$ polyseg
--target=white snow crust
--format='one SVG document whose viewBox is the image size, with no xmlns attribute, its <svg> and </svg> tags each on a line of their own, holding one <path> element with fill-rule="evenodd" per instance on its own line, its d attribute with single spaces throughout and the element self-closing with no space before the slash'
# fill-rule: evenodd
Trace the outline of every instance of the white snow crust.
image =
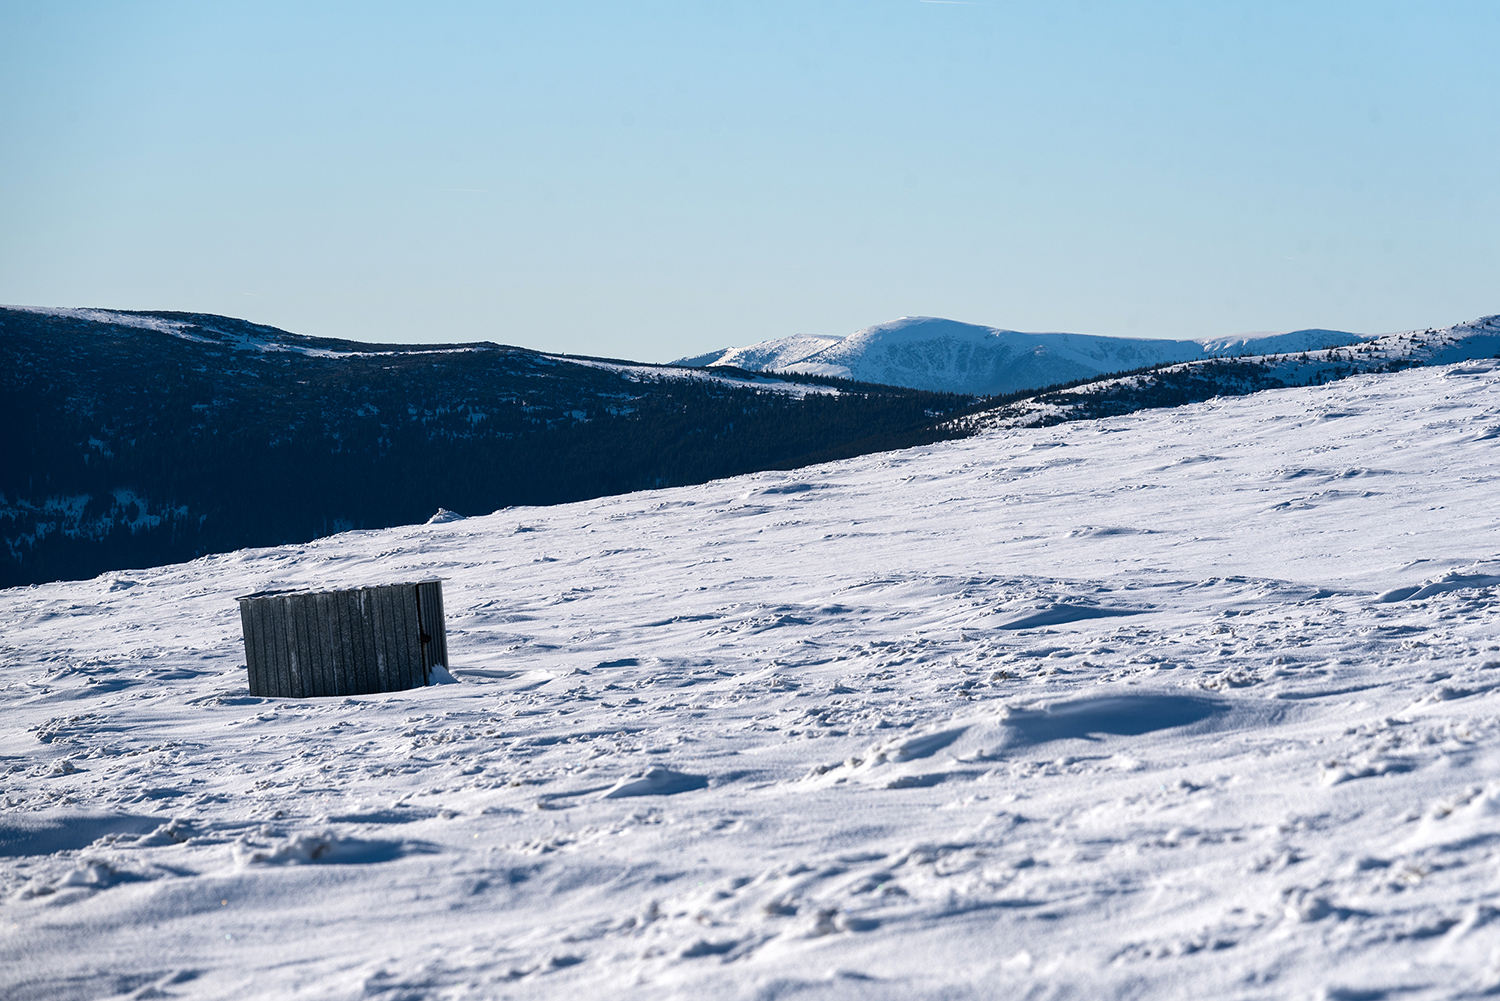
<svg viewBox="0 0 1500 1001">
<path fill-rule="evenodd" d="M 0 996 L 258 998 L 1457 998 L 1500 991 L 1500 362 L 1475 360 L 1088 422 L 995 430 L 974 438 L 792 471 L 209 557 L 191 563 L 0 593 Z M 273 588 L 361 585 L 441 575 L 454 683 L 380 696 L 300 701 L 249 697 L 235 595 Z"/>
</svg>

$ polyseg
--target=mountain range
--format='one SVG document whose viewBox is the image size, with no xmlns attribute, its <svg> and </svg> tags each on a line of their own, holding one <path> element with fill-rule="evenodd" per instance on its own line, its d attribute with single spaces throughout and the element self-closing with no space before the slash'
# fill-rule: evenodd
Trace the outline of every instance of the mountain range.
<svg viewBox="0 0 1500 1001">
<path fill-rule="evenodd" d="M 875 325 L 845 337 L 792 336 L 680 359 L 673 364 L 703 367 L 727 366 L 749 371 L 817 375 L 969 395 L 1003 395 L 1161 364 L 1251 355 L 1294 353 L 1351 345 L 1367 339 L 1369 335 L 1321 329 L 1196 340 L 1125 338 L 1069 333 L 1030 333 L 918 315 Z"/>
</svg>

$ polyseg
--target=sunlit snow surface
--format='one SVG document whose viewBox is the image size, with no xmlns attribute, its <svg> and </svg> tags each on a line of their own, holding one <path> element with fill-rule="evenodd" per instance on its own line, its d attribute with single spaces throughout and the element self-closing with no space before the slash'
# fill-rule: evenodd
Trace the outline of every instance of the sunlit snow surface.
<svg viewBox="0 0 1500 1001">
<path fill-rule="evenodd" d="M 1500 988 L 1500 364 L 1472 362 L 1049 428 L 1015 430 L 813 468 L 206 558 L 192 564 L 0 593 L 0 898 L 0 996 L 23 998 L 177 997 L 238 998 L 1450 998 Z M 298 701 L 248 697 L 235 595 L 273 587 L 355 585 L 443 576 L 455 684 L 384 696 Z"/>
</svg>

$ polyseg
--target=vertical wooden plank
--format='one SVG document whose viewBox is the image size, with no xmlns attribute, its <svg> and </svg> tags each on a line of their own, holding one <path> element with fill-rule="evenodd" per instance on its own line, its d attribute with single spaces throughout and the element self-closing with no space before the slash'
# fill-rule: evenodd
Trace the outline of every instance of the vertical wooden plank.
<svg viewBox="0 0 1500 1001">
<path fill-rule="evenodd" d="M 441 581 L 436 581 L 431 584 L 432 603 L 431 612 L 433 628 L 429 630 L 432 637 L 434 663 L 443 665 L 445 669 L 450 669 L 448 649 L 446 642 L 446 616 Z"/>
<path fill-rule="evenodd" d="M 419 606 L 416 587 L 410 584 L 397 589 L 403 625 L 400 637 L 406 667 L 403 673 L 404 689 L 426 686 L 426 672 L 423 661 L 423 651 L 420 639 L 421 629 Z"/>
<path fill-rule="evenodd" d="M 373 636 L 373 618 L 371 614 L 368 589 L 360 589 L 349 593 L 348 611 L 350 616 L 350 624 L 354 647 L 359 662 L 356 672 L 360 694 L 364 695 L 380 691 Z"/>
<path fill-rule="evenodd" d="M 263 638 L 263 648 L 265 663 L 266 697 L 278 697 L 282 693 L 281 657 L 279 649 L 280 637 L 274 612 L 274 598 L 264 597 L 255 601 L 255 605 L 258 627 Z"/>
<path fill-rule="evenodd" d="M 250 600 L 251 614 L 259 641 L 261 668 L 261 690 L 258 694 L 264 697 L 271 697 L 276 694 L 279 681 L 277 673 L 274 644 L 275 636 L 268 624 L 269 620 L 267 609 L 268 599 L 263 597 Z"/>
<path fill-rule="evenodd" d="M 441 581 L 428 581 L 417 585 L 422 631 L 425 640 L 423 644 L 424 667 L 428 673 L 434 665 L 447 666 L 446 639 L 441 589 Z M 430 672 L 425 680 L 430 683 Z"/>
<path fill-rule="evenodd" d="M 272 607 L 274 599 L 267 597 L 260 597 L 252 602 L 256 625 L 261 641 L 263 667 L 264 697 L 274 697 L 280 694 L 281 682 L 277 645 L 279 641 L 279 635 L 275 628 L 275 619 Z"/>
<path fill-rule="evenodd" d="M 251 695 L 262 694 L 264 685 L 261 679 L 262 659 L 260 644 L 261 638 L 256 625 L 252 599 L 239 599 L 239 605 L 247 666 L 247 685 Z"/>
<path fill-rule="evenodd" d="M 299 618 L 296 605 L 288 594 L 276 598 L 283 620 L 282 646 L 286 656 L 287 683 L 283 693 L 284 697 L 297 698 L 302 696 L 301 676 L 300 641 L 298 634 Z"/>
<path fill-rule="evenodd" d="M 391 684 L 390 691 L 398 691 L 407 689 L 407 656 L 404 647 L 402 603 L 401 587 L 389 586 L 383 589 L 386 599 L 385 607 L 387 615 L 385 632 L 388 644 L 387 651 Z"/>
<path fill-rule="evenodd" d="M 344 695 L 358 694 L 358 685 L 355 674 L 356 660 L 349 627 L 347 609 L 349 596 L 347 591 L 335 591 L 327 594 L 331 641 L 334 649 L 335 681 L 339 694 Z"/>
<path fill-rule="evenodd" d="M 274 697 L 289 697 L 292 692 L 287 640 L 288 622 L 283 596 L 278 595 L 265 598 L 262 607 L 262 624 L 267 640 L 267 646 L 273 661 Z"/>
<path fill-rule="evenodd" d="M 312 627 L 309 595 L 297 594 L 290 597 L 290 605 L 294 611 L 295 627 L 295 646 L 297 657 L 297 665 L 301 682 L 299 696 L 303 698 L 311 697 L 317 694 L 316 657 L 316 645 Z"/>
<path fill-rule="evenodd" d="M 265 697 L 273 697 L 278 694 L 280 681 L 277 669 L 276 635 L 271 624 L 271 619 L 268 609 L 269 601 L 265 598 L 256 598 L 249 602 L 253 629 L 257 637 L 259 668 L 259 690 L 256 694 Z"/>
<path fill-rule="evenodd" d="M 417 633 L 418 629 L 415 590 L 409 585 L 392 588 L 392 602 L 395 613 L 395 632 L 394 637 L 399 665 L 397 678 L 400 691 L 410 689 L 418 684 L 413 678 L 421 675 L 421 652 Z"/>
<path fill-rule="evenodd" d="M 290 698 L 298 697 L 298 678 L 296 666 L 295 650 L 292 645 L 293 619 L 291 606 L 286 595 L 277 595 L 274 605 L 277 618 L 276 626 L 278 639 L 278 648 L 281 658 L 282 681 L 279 697 Z"/>
<path fill-rule="evenodd" d="M 353 605 L 354 626 L 360 662 L 359 668 L 361 690 L 364 694 L 378 692 L 378 672 L 373 641 L 373 620 L 368 589 L 360 589 L 351 593 Z"/>
<path fill-rule="evenodd" d="M 414 625 L 417 638 L 418 659 L 416 664 L 418 675 L 418 686 L 424 686 L 429 683 L 428 661 L 428 646 L 426 642 L 424 593 L 422 584 L 418 583 L 409 587 L 414 603 L 416 618 Z"/>
<path fill-rule="evenodd" d="M 371 655 L 370 666 L 372 674 L 372 691 L 377 693 L 387 691 L 385 642 L 384 635 L 383 597 L 379 587 L 372 587 L 361 590 L 367 632 L 367 641 Z"/>
<path fill-rule="evenodd" d="M 323 672 L 325 689 L 330 696 L 346 694 L 340 678 L 339 661 L 339 643 L 332 599 L 332 595 L 326 591 L 318 592 L 316 604 L 318 612 L 319 635 L 323 648 Z"/>
<path fill-rule="evenodd" d="M 396 653 L 394 613 L 392 587 L 382 586 L 373 590 L 374 605 L 376 610 L 377 626 L 375 633 L 381 693 L 399 690 L 398 676 L 399 658 Z"/>
<path fill-rule="evenodd" d="M 317 681 L 312 660 L 312 651 L 314 647 L 309 634 L 308 596 L 304 594 L 290 594 L 287 600 L 295 625 L 293 635 L 297 643 L 293 647 L 297 652 L 297 677 L 301 683 L 297 687 L 297 698 L 308 698 L 318 691 L 313 687 Z"/>
<path fill-rule="evenodd" d="M 311 634 L 314 647 L 314 660 L 318 681 L 312 690 L 316 696 L 342 695 L 333 665 L 334 656 L 332 624 L 329 620 L 329 593 L 325 591 L 314 591 L 308 598 L 308 613 L 312 625 Z"/>
<path fill-rule="evenodd" d="M 316 594 L 316 603 L 319 627 L 318 631 L 323 650 L 323 664 L 324 684 L 327 692 L 332 696 L 346 694 L 341 680 L 339 640 L 331 592 L 321 591 Z"/>
</svg>

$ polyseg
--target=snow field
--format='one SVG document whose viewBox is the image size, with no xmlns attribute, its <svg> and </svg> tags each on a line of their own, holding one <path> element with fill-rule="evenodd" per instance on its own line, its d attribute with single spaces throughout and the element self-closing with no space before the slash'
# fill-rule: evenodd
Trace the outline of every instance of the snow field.
<svg viewBox="0 0 1500 1001">
<path fill-rule="evenodd" d="M 1500 990 L 1500 563 L 1496 508 L 1500 366 L 1475 361 L 1050 428 L 1022 429 L 800 470 L 204 558 L 194 563 L 0 593 L 0 993 L 21 997 L 389 998 L 1468 997 Z M 380 696 L 304 701 L 249 698 L 234 595 L 275 587 L 357 585 L 443 576 L 454 684 Z"/>
</svg>

